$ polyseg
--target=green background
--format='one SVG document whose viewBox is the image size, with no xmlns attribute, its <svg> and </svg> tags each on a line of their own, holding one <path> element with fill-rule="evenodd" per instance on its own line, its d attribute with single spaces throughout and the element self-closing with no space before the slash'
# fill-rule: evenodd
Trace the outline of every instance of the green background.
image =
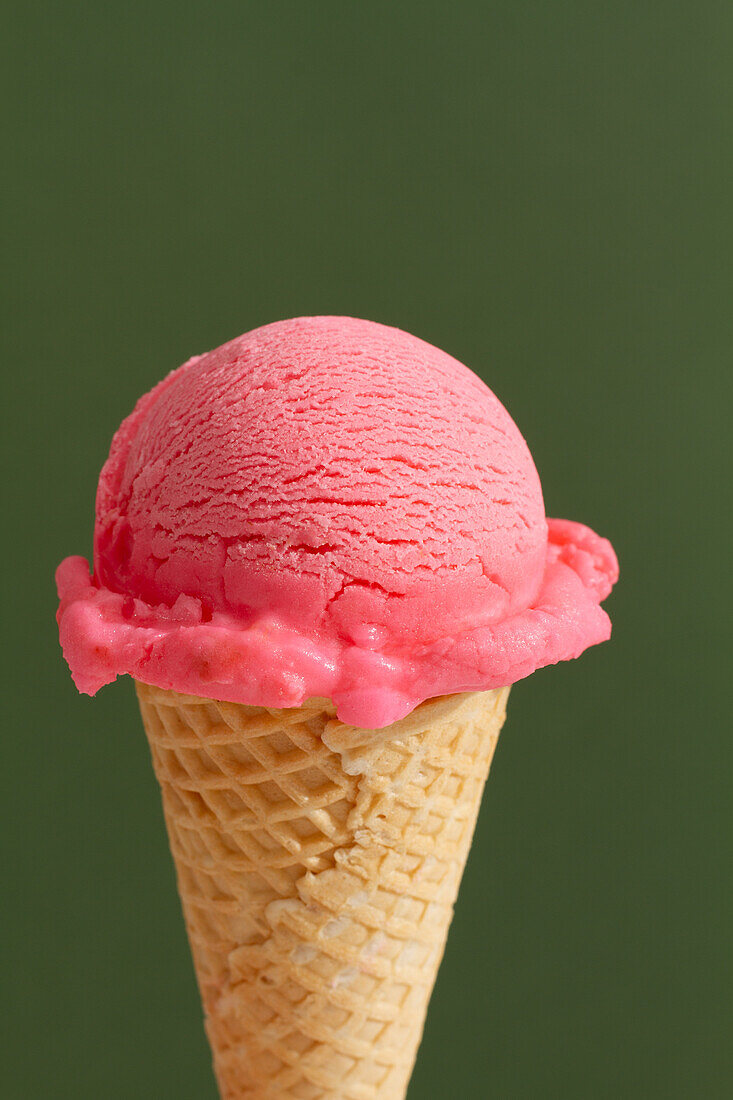
<svg viewBox="0 0 733 1100">
<path fill-rule="evenodd" d="M 2 949 L 7 1023 L 0 1092 L 8 1100 L 168 1098 L 202 1100 L 216 1096 L 154 780 L 130 682 L 122 680 L 92 700 L 76 695 L 56 643 L 52 571 L 63 555 L 91 550 L 94 490 L 113 431 L 139 395 L 184 359 L 269 320 L 305 313 L 349 313 L 395 324 L 445 348 L 479 372 L 508 406 L 533 449 L 550 514 L 582 520 L 614 539 L 623 578 L 608 604 L 615 637 L 577 661 L 540 672 L 514 689 L 410 1094 L 419 1098 L 720 1098 L 732 1095 L 730 712 L 730 505 L 723 498 L 732 332 L 733 8 L 726 2 L 498 2 L 124 3 L 70 2 L 18 5 L 5 46 L 7 220 L 2 369 L 8 563 L 3 604 L 5 859 Z"/>
</svg>

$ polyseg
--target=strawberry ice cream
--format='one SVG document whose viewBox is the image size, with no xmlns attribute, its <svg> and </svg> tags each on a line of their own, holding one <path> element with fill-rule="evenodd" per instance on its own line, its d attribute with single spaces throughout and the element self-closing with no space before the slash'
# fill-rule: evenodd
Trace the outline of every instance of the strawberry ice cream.
<svg viewBox="0 0 733 1100">
<path fill-rule="evenodd" d="M 124 672 L 147 684 L 205 697 L 266 707 L 291 707 L 313 696 L 332 698 L 341 721 L 371 729 L 389 725 L 432 696 L 506 686 L 547 664 L 570 658 L 610 636 L 610 621 L 600 606 L 619 572 L 610 543 L 580 524 L 545 518 L 540 482 L 527 445 L 504 407 L 479 378 L 448 354 L 395 328 L 344 317 L 310 317 L 266 325 L 184 364 L 143 397 L 116 433 L 98 488 L 93 575 L 84 558 L 67 558 L 58 569 L 60 639 L 77 687 L 89 695 Z"/>
</svg>

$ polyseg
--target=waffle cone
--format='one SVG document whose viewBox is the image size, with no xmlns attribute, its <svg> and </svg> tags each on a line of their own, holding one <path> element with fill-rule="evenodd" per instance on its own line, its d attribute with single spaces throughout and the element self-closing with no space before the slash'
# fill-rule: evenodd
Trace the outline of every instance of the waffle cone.
<svg viewBox="0 0 733 1100">
<path fill-rule="evenodd" d="M 328 700 L 313 700 L 296 709 L 271 710 L 183 695 L 137 683 L 138 696 L 158 780 L 220 1090 L 223 1100 L 293 1098 L 300 1100 L 400 1100 L 405 1096 L 478 812 L 483 787 L 504 716 L 508 689 L 427 700 L 405 719 L 379 731 L 355 729 L 338 721 Z"/>
</svg>

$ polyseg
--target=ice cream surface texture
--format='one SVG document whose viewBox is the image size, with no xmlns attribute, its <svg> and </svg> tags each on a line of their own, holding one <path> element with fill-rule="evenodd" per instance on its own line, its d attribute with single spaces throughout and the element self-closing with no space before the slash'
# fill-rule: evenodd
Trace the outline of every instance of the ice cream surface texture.
<svg viewBox="0 0 733 1100">
<path fill-rule="evenodd" d="M 298 706 L 310 697 L 329 697 L 342 721 L 365 728 L 386 727 L 432 696 L 502 687 L 610 637 L 610 621 L 600 605 L 618 576 L 611 544 L 578 523 L 546 519 L 540 482 L 527 445 L 503 405 L 471 370 L 435 347 L 392 327 L 346 317 L 304 317 L 263 326 L 182 365 L 140 400 L 116 433 L 98 485 L 93 575 L 83 557 L 67 558 L 58 569 L 60 639 L 78 689 L 90 695 L 123 672 L 160 688 L 237 703 L 279 708 Z"/>
</svg>

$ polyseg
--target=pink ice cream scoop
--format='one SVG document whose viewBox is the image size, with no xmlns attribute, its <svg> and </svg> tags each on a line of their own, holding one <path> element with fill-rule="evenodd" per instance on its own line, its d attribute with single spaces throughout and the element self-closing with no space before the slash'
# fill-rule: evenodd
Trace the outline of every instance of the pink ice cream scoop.
<svg viewBox="0 0 733 1100">
<path fill-rule="evenodd" d="M 296 706 L 311 696 L 330 696 L 344 722 L 375 729 L 400 719 L 429 696 L 507 686 L 544 665 L 573 657 L 610 636 L 610 621 L 600 605 L 618 576 L 612 545 L 580 524 L 545 518 L 540 482 L 528 447 L 505 408 L 479 378 L 451 356 L 400 330 L 350 317 L 306 317 L 263 326 L 183 365 L 142 398 L 115 435 L 98 487 L 93 576 L 84 558 L 67 558 L 58 569 L 60 640 L 78 690 L 91 694 L 123 672 L 161 688 L 268 708 Z"/>
</svg>

